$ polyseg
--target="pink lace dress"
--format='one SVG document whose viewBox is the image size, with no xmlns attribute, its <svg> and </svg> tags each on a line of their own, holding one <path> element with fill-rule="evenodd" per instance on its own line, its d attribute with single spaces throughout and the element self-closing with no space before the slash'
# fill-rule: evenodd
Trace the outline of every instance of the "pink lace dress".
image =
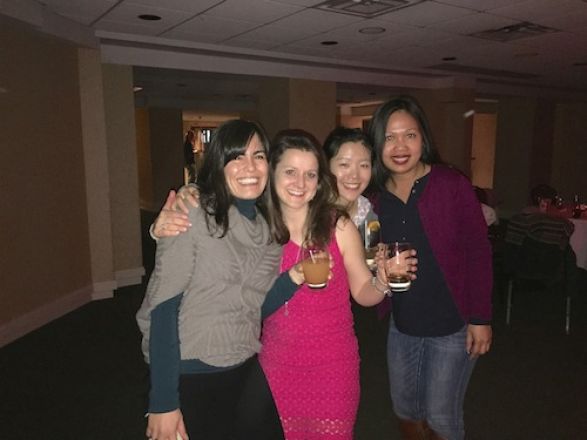
<svg viewBox="0 0 587 440">
<path fill-rule="evenodd" d="M 334 260 L 333 277 L 324 289 L 314 291 L 305 285 L 282 307 L 264 321 L 260 361 L 267 378 L 275 400 L 284 431 L 286 440 L 343 439 L 352 439 L 359 399 L 359 358 L 357 341 L 354 331 L 346 270 L 336 241 L 333 237 L 328 249 Z M 290 241 L 284 246 L 281 269 L 285 271 L 299 260 L 300 247 Z"/>
</svg>

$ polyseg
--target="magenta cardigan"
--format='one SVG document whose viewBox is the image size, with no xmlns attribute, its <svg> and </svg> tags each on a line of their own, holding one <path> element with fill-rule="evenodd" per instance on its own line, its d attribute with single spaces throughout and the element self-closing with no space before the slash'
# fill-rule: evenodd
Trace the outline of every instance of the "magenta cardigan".
<svg viewBox="0 0 587 440">
<path fill-rule="evenodd" d="M 418 201 L 418 210 L 425 233 L 457 307 L 465 322 L 490 321 L 492 314 L 492 292 L 493 284 L 492 261 L 492 251 L 487 232 L 487 228 L 478 199 L 468 178 L 456 170 L 444 165 L 433 165 L 425 188 Z M 378 211 L 378 200 L 375 200 L 375 212 Z"/>
</svg>

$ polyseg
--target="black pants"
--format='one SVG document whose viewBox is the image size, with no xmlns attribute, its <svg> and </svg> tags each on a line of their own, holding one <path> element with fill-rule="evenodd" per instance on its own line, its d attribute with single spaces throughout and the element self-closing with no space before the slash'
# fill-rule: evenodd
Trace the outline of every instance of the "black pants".
<svg viewBox="0 0 587 440">
<path fill-rule="evenodd" d="M 180 397 L 182 414 L 190 440 L 280 440 L 284 438 L 276 407 L 264 374 L 256 355 L 239 367 L 226 371 L 215 373 L 180 375 Z"/>
</svg>

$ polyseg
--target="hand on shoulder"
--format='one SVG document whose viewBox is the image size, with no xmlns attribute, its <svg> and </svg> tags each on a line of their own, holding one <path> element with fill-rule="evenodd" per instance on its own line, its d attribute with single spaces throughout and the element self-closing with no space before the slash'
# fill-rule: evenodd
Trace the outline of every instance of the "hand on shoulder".
<svg viewBox="0 0 587 440">
<path fill-rule="evenodd" d="M 180 188 L 177 194 L 171 190 L 161 211 L 150 229 L 151 236 L 156 240 L 160 238 L 176 236 L 188 230 L 192 225 L 188 216 L 190 210 L 190 206 L 199 207 L 199 196 L 197 187 L 191 184 Z"/>
</svg>

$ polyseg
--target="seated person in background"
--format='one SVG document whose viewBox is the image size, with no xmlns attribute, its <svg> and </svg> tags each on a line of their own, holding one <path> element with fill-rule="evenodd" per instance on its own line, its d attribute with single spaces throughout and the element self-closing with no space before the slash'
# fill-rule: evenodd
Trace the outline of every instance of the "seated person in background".
<svg viewBox="0 0 587 440">
<path fill-rule="evenodd" d="M 495 209 L 488 204 L 487 195 L 484 189 L 476 186 L 474 188 L 476 195 L 478 199 L 481 204 L 482 212 L 486 222 L 487 226 L 496 225 L 499 223 L 499 220 Z"/>
<path fill-rule="evenodd" d="M 578 286 L 579 274 L 576 263 L 576 256 L 568 241 L 574 230 L 574 224 L 565 218 L 541 212 L 515 214 L 509 220 L 504 240 L 504 255 L 503 266 L 506 273 L 514 273 L 518 271 L 528 274 L 550 273 L 554 267 L 563 267 L 562 275 L 566 281 L 566 289 L 572 296 L 576 293 Z"/>
<path fill-rule="evenodd" d="M 543 243 L 556 245 L 562 249 L 567 245 L 574 230 L 574 224 L 565 218 L 558 218 L 539 212 L 530 213 L 526 212 L 512 216 L 509 222 L 505 239 L 506 243 L 517 245 L 521 245 L 526 237 L 530 238 Z"/>
</svg>

